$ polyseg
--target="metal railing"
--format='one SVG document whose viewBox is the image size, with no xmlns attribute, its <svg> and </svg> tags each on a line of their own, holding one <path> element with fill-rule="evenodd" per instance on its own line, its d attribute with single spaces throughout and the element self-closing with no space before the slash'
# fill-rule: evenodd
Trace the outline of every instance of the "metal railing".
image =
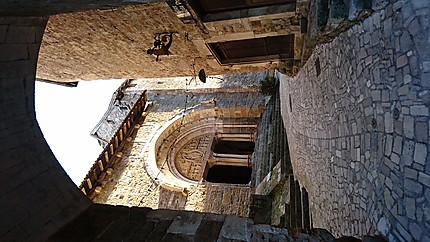
<svg viewBox="0 0 430 242">
<path fill-rule="evenodd" d="M 116 159 L 122 156 L 121 150 L 123 149 L 126 139 L 131 136 L 135 128 L 135 126 L 141 119 L 142 115 L 145 110 L 146 102 L 147 100 L 146 91 L 144 91 L 133 106 L 125 118 L 119 126 L 117 130 L 113 136 L 95 162 L 92 166 L 84 179 L 81 183 L 79 187 L 83 193 L 89 197 L 93 194 L 97 186 L 101 184 L 100 178 L 103 178 L 106 173 L 106 170 L 111 167 Z"/>
</svg>

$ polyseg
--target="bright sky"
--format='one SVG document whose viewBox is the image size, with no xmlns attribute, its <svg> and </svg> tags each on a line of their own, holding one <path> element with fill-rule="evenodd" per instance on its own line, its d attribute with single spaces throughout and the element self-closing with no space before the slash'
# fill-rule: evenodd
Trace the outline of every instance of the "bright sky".
<svg viewBox="0 0 430 242">
<path fill-rule="evenodd" d="M 70 88 L 36 81 L 35 96 L 36 116 L 44 136 L 57 159 L 75 184 L 79 185 L 102 150 L 101 146 L 99 146 L 97 140 L 89 135 L 91 131 L 102 117 L 107 109 L 113 93 L 124 80 L 102 80 L 98 81 L 83 81 L 79 82 L 78 87 Z"/>
</svg>

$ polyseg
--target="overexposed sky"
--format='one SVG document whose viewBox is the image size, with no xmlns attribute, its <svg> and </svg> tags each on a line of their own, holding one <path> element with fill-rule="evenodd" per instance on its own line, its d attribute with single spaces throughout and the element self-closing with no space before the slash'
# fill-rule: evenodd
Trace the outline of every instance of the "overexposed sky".
<svg viewBox="0 0 430 242">
<path fill-rule="evenodd" d="M 91 131 L 102 117 L 107 109 L 113 93 L 124 80 L 99 80 L 97 81 L 80 81 L 77 87 L 72 88 L 40 82 L 36 81 L 35 94 L 36 117 L 46 140 L 57 159 L 75 184 L 79 185 L 103 149 L 99 146 L 97 140 L 89 135 Z"/>
</svg>

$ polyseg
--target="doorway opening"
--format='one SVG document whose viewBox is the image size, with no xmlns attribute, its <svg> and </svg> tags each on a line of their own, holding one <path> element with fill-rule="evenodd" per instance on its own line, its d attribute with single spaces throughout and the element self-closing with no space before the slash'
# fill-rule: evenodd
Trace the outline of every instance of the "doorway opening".
<svg viewBox="0 0 430 242">
<path fill-rule="evenodd" d="M 218 165 L 214 165 L 207 171 L 206 181 L 216 183 L 240 184 L 248 184 L 251 180 L 252 168 L 244 166 L 234 166 Z"/>
<path fill-rule="evenodd" d="M 213 149 L 214 153 L 225 154 L 249 155 L 254 152 L 255 144 L 254 142 L 248 141 L 226 141 L 224 140 L 219 142 L 214 145 Z"/>
</svg>

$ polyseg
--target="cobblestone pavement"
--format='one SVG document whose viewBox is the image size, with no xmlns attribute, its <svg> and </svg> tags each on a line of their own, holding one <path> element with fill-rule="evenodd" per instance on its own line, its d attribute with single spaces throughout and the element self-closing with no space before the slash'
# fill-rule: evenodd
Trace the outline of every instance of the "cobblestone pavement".
<svg viewBox="0 0 430 242">
<path fill-rule="evenodd" d="M 337 236 L 344 235 L 361 236 L 367 234 L 381 234 L 391 241 L 430 241 L 430 157 L 429 153 L 430 59 L 429 16 L 430 1 L 425 0 L 395 1 L 381 0 L 373 4 L 375 11 L 369 18 L 345 32 L 330 43 L 318 46 L 296 78 L 281 77 L 282 111 L 289 141 L 294 172 L 301 184 L 309 191 L 312 207 L 313 223 L 315 227 L 325 227 Z"/>
</svg>

